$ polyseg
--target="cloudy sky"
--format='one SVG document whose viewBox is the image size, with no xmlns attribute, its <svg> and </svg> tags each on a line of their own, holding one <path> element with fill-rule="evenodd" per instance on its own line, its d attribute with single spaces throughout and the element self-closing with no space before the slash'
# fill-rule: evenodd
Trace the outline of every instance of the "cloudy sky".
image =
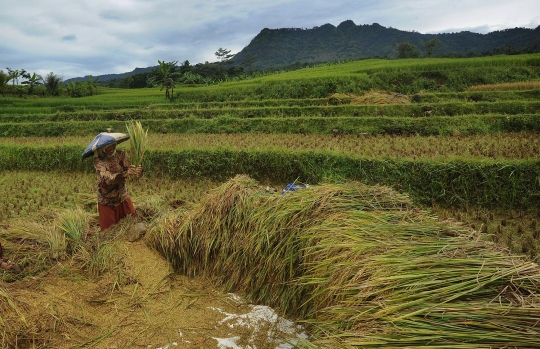
<svg viewBox="0 0 540 349">
<path fill-rule="evenodd" d="M 540 25 L 540 0 L 534 0 L 293 0 L 35 0 L 0 0 L 0 68 L 23 69 L 44 76 L 51 72 L 66 79 L 77 77 L 128 72 L 138 67 L 156 66 L 158 60 L 183 62 L 188 59 L 191 64 L 216 61 L 215 51 L 222 47 L 238 53 L 264 28 L 311 28 L 328 23 L 336 26 L 343 21 L 351 20 L 358 25 L 375 23 L 400 30 L 427 33 L 457 32 L 466 30 L 483 34 L 493 31 L 516 27 L 535 28 Z"/>
</svg>

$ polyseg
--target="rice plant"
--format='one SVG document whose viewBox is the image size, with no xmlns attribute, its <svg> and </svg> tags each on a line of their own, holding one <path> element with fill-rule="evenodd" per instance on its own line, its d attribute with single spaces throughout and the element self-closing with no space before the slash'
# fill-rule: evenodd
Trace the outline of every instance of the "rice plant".
<svg viewBox="0 0 540 349">
<path fill-rule="evenodd" d="M 131 163 L 136 167 L 142 164 L 143 159 L 147 144 L 148 136 L 148 130 L 144 130 L 140 121 L 132 121 L 126 125 L 127 131 L 130 137 L 130 150 L 129 155 Z"/>
<path fill-rule="evenodd" d="M 87 213 L 83 209 L 79 208 L 69 209 L 60 214 L 57 222 L 57 226 L 66 236 L 73 244 L 72 248 L 75 249 L 79 246 L 82 245 L 85 238 L 85 232 L 89 226 L 87 219 Z"/>
</svg>

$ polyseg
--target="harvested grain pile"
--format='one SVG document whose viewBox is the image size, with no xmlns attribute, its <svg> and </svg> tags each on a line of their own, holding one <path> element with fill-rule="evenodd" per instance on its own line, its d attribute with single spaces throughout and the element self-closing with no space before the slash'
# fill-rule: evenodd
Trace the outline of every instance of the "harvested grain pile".
<svg viewBox="0 0 540 349">
<path fill-rule="evenodd" d="M 368 91 L 364 95 L 360 96 L 352 94 L 344 94 L 336 93 L 329 97 L 329 103 L 334 105 L 345 104 L 361 105 L 362 104 L 407 104 L 411 103 L 409 97 L 403 94 L 387 91 L 375 91 Z"/>
<path fill-rule="evenodd" d="M 371 187 L 356 183 L 318 185 L 283 195 L 265 193 L 255 181 L 245 176 L 237 176 L 214 191 L 193 210 L 181 211 L 159 221 L 148 240 L 179 270 L 186 274 L 210 276 L 230 291 L 246 293 L 253 301 L 278 308 L 283 312 L 309 321 L 313 324 L 311 344 L 327 348 L 377 347 L 394 348 L 413 347 L 450 348 L 540 347 L 539 331 L 540 315 L 540 270 L 536 264 L 519 257 L 511 256 L 475 232 L 450 224 L 442 224 L 426 212 L 413 207 L 407 197 L 384 187 Z"/>
</svg>

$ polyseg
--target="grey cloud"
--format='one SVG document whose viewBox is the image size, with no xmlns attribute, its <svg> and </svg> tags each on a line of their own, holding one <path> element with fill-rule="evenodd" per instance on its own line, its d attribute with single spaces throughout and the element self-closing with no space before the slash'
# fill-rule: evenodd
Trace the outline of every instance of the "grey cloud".
<svg viewBox="0 0 540 349">
<path fill-rule="evenodd" d="M 70 35 L 66 35 L 61 38 L 61 41 L 76 41 L 77 39 L 76 35 L 72 34 Z"/>
<path fill-rule="evenodd" d="M 99 18 L 101 18 L 107 20 L 114 20 L 119 21 L 117 20 L 122 20 L 122 16 L 110 13 L 103 12 L 99 14 Z"/>
</svg>

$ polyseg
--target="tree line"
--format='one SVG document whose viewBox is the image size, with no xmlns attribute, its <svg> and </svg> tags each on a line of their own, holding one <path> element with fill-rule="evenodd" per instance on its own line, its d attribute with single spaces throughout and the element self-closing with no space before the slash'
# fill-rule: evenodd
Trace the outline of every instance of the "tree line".
<svg viewBox="0 0 540 349">
<path fill-rule="evenodd" d="M 23 69 L 19 70 L 6 67 L 7 73 L 0 69 L 0 93 L 2 96 L 11 95 L 22 97 L 26 95 L 43 96 L 41 97 L 67 95 L 73 97 L 82 97 L 92 95 L 96 93 L 98 89 L 99 78 L 94 79 L 91 75 L 87 81 L 68 82 L 64 82 L 62 77 L 51 72 L 44 77 L 35 73 L 30 73 Z"/>
<path fill-rule="evenodd" d="M 150 72 L 139 73 L 128 76 L 124 78 L 117 78 L 108 80 L 102 84 L 107 87 L 128 88 L 144 88 L 156 85 L 156 79 L 163 79 L 164 74 L 174 80 L 175 83 L 191 85 L 210 85 L 237 78 L 245 77 L 253 72 L 244 65 L 241 66 L 235 65 L 231 59 L 234 55 L 230 53 L 230 50 L 220 48 L 215 54 L 219 61 L 211 63 L 207 61 L 193 65 L 186 59 L 182 64 L 178 65 L 178 61 L 165 62 L 158 60 L 159 65 Z"/>
</svg>

